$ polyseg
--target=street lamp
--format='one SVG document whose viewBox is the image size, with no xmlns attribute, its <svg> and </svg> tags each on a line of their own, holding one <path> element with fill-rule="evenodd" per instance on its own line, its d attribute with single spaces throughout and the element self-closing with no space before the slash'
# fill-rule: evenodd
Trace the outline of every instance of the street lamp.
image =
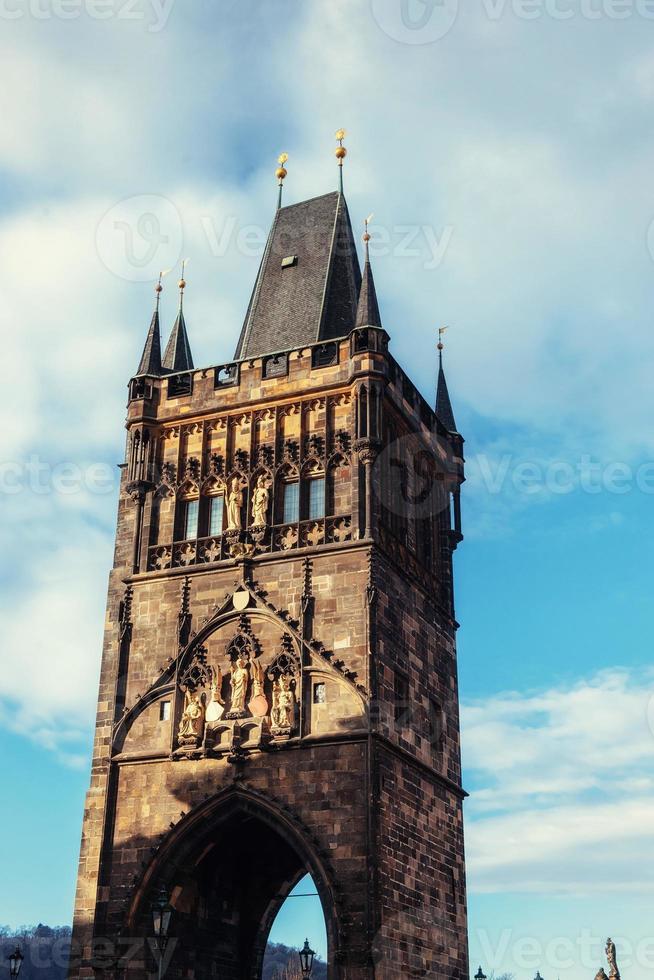
<svg viewBox="0 0 654 980">
<path fill-rule="evenodd" d="M 158 896 L 151 906 L 154 936 L 157 949 L 159 953 L 158 962 L 158 974 L 159 980 L 162 978 L 163 956 L 168 940 L 168 934 L 173 908 L 168 899 L 166 889 L 162 886 Z"/>
<path fill-rule="evenodd" d="M 22 964 L 24 958 L 18 945 L 15 950 L 9 957 L 10 975 L 12 977 L 18 977 Z"/>
<path fill-rule="evenodd" d="M 483 972 L 481 965 L 480 965 L 477 973 L 475 976 L 474 980 L 487 980 L 486 976 Z"/>
<path fill-rule="evenodd" d="M 152 912 L 154 935 L 157 940 L 166 941 L 173 909 L 168 900 L 166 889 L 162 886 L 157 899 L 152 903 Z"/>
<path fill-rule="evenodd" d="M 313 964 L 315 953 L 310 947 L 308 939 L 306 939 L 303 949 L 299 953 L 301 968 L 303 977 L 310 977 L 312 973 Z"/>
</svg>

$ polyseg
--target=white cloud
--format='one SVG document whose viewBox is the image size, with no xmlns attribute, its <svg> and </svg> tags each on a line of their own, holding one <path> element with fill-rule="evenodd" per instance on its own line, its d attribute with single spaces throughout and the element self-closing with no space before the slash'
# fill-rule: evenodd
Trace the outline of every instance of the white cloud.
<svg viewBox="0 0 654 980">
<path fill-rule="evenodd" d="M 464 705 L 462 715 L 464 764 L 472 780 L 472 794 L 467 806 L 467 845 L 472 892 L 519 892 L 591 894 L 600 888 L 611 892 L 638 888 L 654 892 L 654 873 L 637 857 L 653 846 L 654 785 L 650 775 L 654 759 L 654 674 L 615 669 L 570 686 L 526 694 L 512 692 Z"/>
<path fill-rule="evenodd" d="M 1 42 L 9 80 L 2 93 L 6 124 L 0 137 L 0 163 L 20 189 L 0 227 L 0 260 L 4 274 L 2 339 L 11 396 L 0 407 L 4 459 L 21 460 L 38 451 L 52 461 L 121 460 L 125 383 L 139 356 L 150 314 L 151 290 L 110 274 L 96 252 L 96 229 L 107 208 L 134 194 L 158 194 L 173 202 L 183 221 L 183 253 L 191 256 L 185 309 L 197 364 L 217 363 L 231 356 L 259 259 L 237 245 L 239 231 L 254 224 L 266 231 L 276 192 L 272 175 L 277 150 L 290 150 L 288 202 L 336 186 L 332 133 L 342 123 L 349 129 L 345 182 L 354 222 L 374 209 L 378 227 L 391 232 L 392 253 L 374 262 L 394 351 L 429 395 L 435 369 L 428 356 L 436 324 L 449 320 L 447 363 L 456 405 L 495 416 L 521 436 L 494 440 L 487 448 L 493 459 L 520 446 L 547 460 L 543 445 L 576 445 L 636 456 L 651 444 L 649 364 L 654 353 L 648 304 L 652 263 L 646 249 L 651 163 L 648 143 L 614 138 L 613 89 L 605 77 L 607 35 L 587 24 L 523 24 L 512 18 L 496 25 L 466 9 L 445 40 L 422 48 L 398 44 L 376 25 L 367 4 L 287 4 L 283 31 L 278 30 L 279 11 L 252 4 L 224 4 L 221 19 L 176 5 L 166 29 L 151 36 L 145 23 L 23 20 Z M 27 610 L 67 608 L 65 590 L 42 577 L 44 565 L 54 571 L 72 541 L 88 584 L 88 600 L 103 601 L 114 502 L 57 497 L 20 527 L 14 501 L 2 510 L 8 539 L 29 540 L 30 550 L 14 544 L 16 586 L 8 585 L 3 647 L 13 657 Z M 633 48 L 637 25 L 613 25 L 612 58 L 620 105 L 646 113 L 650 71 L 647 51 Z M 428 272 L 426 248 L 414 258 L 397 255 L 397 225 L 427 224 L 438 238 L 449 224 L 454 230 L 442 267 Z M 478 533 L 506 533 L 525 501 L 511 494 L 496 497 L 476 515 Z M 102 567 L 93 569 L 86 530 L 99 514 L 105 529 Z M 161 311 L 165 330 L 173 323 L 175 273 L 168 280 Z M 211 231 L 220 236 L 234 218 L 226 250 L 211 248 Z M 72 638 L 69 654 L 77 664 L 88 654 L 85 641 Z M 552 48 L 576 54 L 551 72 Z M 539 79 L 526 98 L 515 78 Z M 241 70 L 245 43 L 259 54 Z M 27 582 L 35 587 L 31 599 L 14 602 Z M 478 472 L 471 469 L 470 488 L 483 492 Z M 5 696 L 22 699 L 18 680 Z"/>
</svg>

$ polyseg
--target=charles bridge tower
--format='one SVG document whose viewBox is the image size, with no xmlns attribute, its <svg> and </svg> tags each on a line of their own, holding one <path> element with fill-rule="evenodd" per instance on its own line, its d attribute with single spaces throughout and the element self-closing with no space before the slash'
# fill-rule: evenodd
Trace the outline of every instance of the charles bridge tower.
<svg viewBox="0 0 654 980">
<path fill-rule="evenodd" d="M 440 364 L 436 411 L 428 405 L 388 350 L 367 250 L 362 274 L 343 190 L 281 208 L 282 165 L 279 170 L 280 198 L 233 362 L 196 370 L 193 363 L 182 304 L 162 358 L 158 300 L 139 367 L 129 386 L 126 459 L 122 472 L 114 567 L 111 571 L 91 782 L 85 810 L 73 939 L 80 952 L 70 977 L 151 977 L 152 904 L 163 893 L 173 909 L 165 977 L 228 980 L 258 980 L 268 934 L 276 913 L 299 880 L 310 872 L 320 897 L 327 926 L 330 980 L 409 979 L 467 980 L 468 962 L 452 554 L 461 539 L 459 493 L 463 477 L 463 448 Z"/>
</svg>

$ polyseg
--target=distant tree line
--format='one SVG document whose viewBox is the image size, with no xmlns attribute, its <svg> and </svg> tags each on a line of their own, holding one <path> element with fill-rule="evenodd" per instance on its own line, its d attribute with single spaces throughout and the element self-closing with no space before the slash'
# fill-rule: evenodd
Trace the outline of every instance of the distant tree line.
<svg viewBox="0 0 654 980">
<path fill-rule="evenodd" d="M 19 980 L 65 980 L 69 959 L 71 939 L 71 930 L 69 926 L 53 927 L 40 924 L 36 926 L 23 926 L 13 930 L 5 926 L 0 926 L 0 958 L 2 962 L 2 973 L 8 968 L 8 958 L 18 945 L 24 958 Z"/>
<path fill-rule="evenodd" d="M 262 980 L 303 980 L 299 962 L 298 951 L 281 944 L 269 944 L 267 948 L 262 975 Z M 316 955 L 311 980 L 327 980 L 327 965 Z"/>
<path fill-rule="evenodd" d="M 40 924 L 36 926 L 23 926 L 13 930 L 5 926 L 0 926 L 0 976 L 7 972 L 8 958 L 18 945 L 24 958 L 19 980 L 66 980 L 71 942 L 71 930 L 69 926 L 53 927 Z M 262 976 L 262 980 L 302 980 L 298 952 L 282 944 L 268 944 Z M 316 956 L 311 980 L 327 980 L 327 965 Z"/>
</svg>

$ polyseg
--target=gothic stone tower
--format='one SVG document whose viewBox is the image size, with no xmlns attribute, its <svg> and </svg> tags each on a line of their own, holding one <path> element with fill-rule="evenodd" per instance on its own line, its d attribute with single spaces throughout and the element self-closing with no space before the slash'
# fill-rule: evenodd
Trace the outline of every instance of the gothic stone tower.
<svg viewBox="0 0 654 980">
<path fill-rule="evenodd" d="M 277 210 L 233 363 L 194 369 L 182 305 L 162 359 L 158 302 L 139 369 L 129 386 L 126 460 L 122 472 L 114 568 L 111 572 L 91 782 L 85 812 L 75 916 L 73 977 L 143 978 L 153 975 L 151 906 L 163 890 L 174 908 L 166 978 L 259 979 L 268 932 L 277 912 L 296 883 L 309 871 L 320 895 L 327 926 L 331 980 L 427 977 L 462 980 L 468 977 L 465 882 L 452 553 L 461 538 L 458 501 L 463 474 L 462 450 L 441 366 L 436 412 L 427 404 L 388 350 L 367 253 L 362 275 L 343 193 L 337 192 Z"/>
</svg>

